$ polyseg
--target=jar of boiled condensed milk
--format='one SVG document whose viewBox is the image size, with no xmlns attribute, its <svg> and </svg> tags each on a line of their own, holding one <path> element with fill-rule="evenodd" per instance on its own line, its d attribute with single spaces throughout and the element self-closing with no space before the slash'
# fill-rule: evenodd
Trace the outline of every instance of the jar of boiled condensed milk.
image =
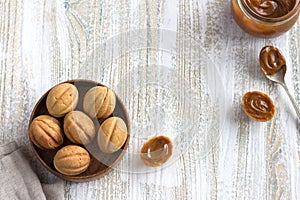
<svg viewBox="0 0 300 200">
<path fill-rule="evenodd" d="M 294 25 L 298 18 L 300 9 L 300 5 L 299 0 L 232 0 L 231 3 L 233 16 L 238 25 L 246 32 L 252 35 L 259 37 L 269 38 L 278 36 L 286 32 Z"/>
</svg>

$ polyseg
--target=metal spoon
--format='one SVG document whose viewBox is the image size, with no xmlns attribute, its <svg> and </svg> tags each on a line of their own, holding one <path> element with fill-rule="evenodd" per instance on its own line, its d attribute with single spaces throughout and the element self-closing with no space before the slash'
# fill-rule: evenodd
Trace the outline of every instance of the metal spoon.
<svg viewBox="0 0 300 200">
<path fill-rule="evenodd" d="M 285 77 L 286 71 L 286 62 L 284 57 L 280 51 L 280 50 L 272 46 L 266 46 L 261 50 L 260 55 L 260 67 L 263 73 L 268 79 L 272 81 L 280 84 L 285 90 L 288 95 L 297 114 L 299 119 L 300 119 L 300 111 L 297 103 L 290 93 L 286 85 L 284 77 Z"/>
</svg>

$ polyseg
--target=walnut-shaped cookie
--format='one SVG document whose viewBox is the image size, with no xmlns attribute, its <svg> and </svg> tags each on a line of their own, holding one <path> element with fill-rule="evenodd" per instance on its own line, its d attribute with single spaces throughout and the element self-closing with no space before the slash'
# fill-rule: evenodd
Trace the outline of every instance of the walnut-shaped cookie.
<svg viewBox="0 0 300 200">
<path fill-rule="evenodd" d="M 64 121 L 64 132 L 67 138 L 72 142 L 76 144 L 87 144 L 91 142 L 95 135 L 95 127 L 93 121 L 84 113 L 80 111 L 71 111 L 65 116 Z"/>
<path fill-rule="evenodd" d="M 97 136 L 98 145 L 101 151 L 105 153 L 113 153 L 119 150 L 124 144 L 127 138 L 128 134 L 128 132 L 127 127 L 125 123 L 121 118 L 117 117 L 109 117 L 111 118 L 106 119 L 101 125 L 98 132 L 98 138 Z"/>
<path fill-rule="evenodd" d="M 62 83 L 52 88 L 47 96 L 46 102 L 46 106 L 50 114 L 55 117 L 62 117 L 69 112 L 75 109 L 78 103 L 78 96 L 79 96 L 77 88 L 72 84 L 68 83 Z"/>
<path fill-rule="evenodd" d="M 116 104 L 116 98 L 115 94 L 110 88 L 103 86 L 96 86 L 88 90 L 88 91 L 85 95 L 83 102 L 83 106 L 84 112 L 88 114 L 90 117 L 95 118 L 93 117 L 102 118 L 106 118 L 110 116 L 113 112 Z"/>
<path fill-rule="evenodd" d="M 87 150 L 79 146 L 75 145 L 69 145 L 62 148 L 55 154 L 53 163 L 55 168 L 61 173 L 65 175 L 77 175 L 87 170 L 88 167 L 91 161 L 90 156 Z"/>
<path fill-rule="evenodd" d="M 60 122 L 56 119 L 55 118 L 48 115 L 40 115 L 33 120 L 30 125 L 30 138 L 31 140 L 38 148 L 46 150 L 47 149 L 53 149 L 59 146 L 63 143 L 64 139 L 63 138 L 63 133 L 62 131 Z"/>
</svg>

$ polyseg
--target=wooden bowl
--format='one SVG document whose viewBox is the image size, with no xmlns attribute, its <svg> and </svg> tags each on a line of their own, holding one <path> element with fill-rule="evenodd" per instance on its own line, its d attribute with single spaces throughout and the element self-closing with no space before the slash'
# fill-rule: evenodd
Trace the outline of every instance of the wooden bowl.
<svg viewBox="0 0 300 200">
<path fill-rule="evenodd" d="M 120 150 L 114 153 L 110 154 L 106 154 L 101 152 L 97 144 L 97 134 L 95 137 L 91 143 L 87 145 L 79 145 L 81 146 L 89 151 L 91 158 L 91 162 L 87 170 L 79 175 L 71 176 L 62 174 L 56 170 L 53 164 L 53 159 L 57 151 L 63 147 L 72 143 L 68 138 L 64 136 L 64 141 L 62 145 L 53 150 L 40 150 L 30 139 L 31 146 L 34 153 L 37 158 L 45 168 L 53 174 L 65 180 L 77 182 L 82 182 L 97 179 L 111 171 L 120 161 L 124 155 L 127 148 L 129 144 L 130 132 L 130 127 L 128 115 L 126 110 L 123 104 L 119 98 L 116 93 L 116 106 L 111 116 L 116 116 L 122 118 L 126 124 L 128 129 L 128 136 L 126 141 Z M 105 86 L 101 84 L 93 81 L 87 80 L 69 80 L 64 83 L 69 83 L 74 84 L 77 88 L 79 92 L 79 99 L 78 104 L 75 110 L 83 111 L 83 100 L 84 96 L 89 89 L 95 86 Z M 35 106 L 32 112 L 29 123 L 29 127 L 34 118 L 38 116 L 43 114 L 50 115 L 46 107 L 46 99 L 50 89 L 41 97 Z M 97 133 L 100 125 L 104 119 L 95 119 L 94 122 Z M 57 118 L 60 122 L 63 128 L 63 121 L 64 117 L 60 117 L 62 118 Z"/>
</svg>

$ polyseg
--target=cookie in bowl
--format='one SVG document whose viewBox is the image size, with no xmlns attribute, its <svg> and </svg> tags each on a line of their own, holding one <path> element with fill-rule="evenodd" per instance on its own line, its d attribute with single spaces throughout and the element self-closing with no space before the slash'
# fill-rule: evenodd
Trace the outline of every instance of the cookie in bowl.
<svg viewBox="0 0 300 200">
<path fill-rule="evenodd" d="M 80 111 L 70 111 L 64 118 L 64 127 L 63 129 L 66 136 L 70 141 L 76 144 L 86 144 L 90 143 L 93 139 L 95 135 L 95 126 L 92 120 L 84 113 Z"/>
<path fill-rule="evenodd" d="M 105 153 L 113 153 L 119 150 L 124 144 L 127 138 L 128 134 L 127 127 L 125 123 L 121 118 L 117 117 L 111 117 L 107 119 L 106 119 L 101 125 L 98 132 L 98 137 L 97 139 L 100 150 Z"/>
<path fill-rule="evenodd" d="M 62 145 L 64 140 L 63 133 L 60 122 L 56 119 L 55 118 L 48 115 L 41 115 L 35 118 L 34 118 L 31 124 L 29 129 L 30 139 L 37 147 L 44 150 L 49 149 L 54 149 L 59 146 Z"/>
<path fill-rule="evenodd" d="M 83 108 L 86 113 L 91 117 L 94 118 L 94 117 L 101 118 L 106 118 L 110 116 L 113 112 L 115 108 L 116 104 L 116 97 L 114 93 L 110 88 L 103 86 L 96 86 L 92 88 L 91 88 L 86 94 L 83 101 Z"/>
<path fill-rule="evenodd" d="M 86 171 L 90 163 L 90 156 L 88 152 L 88 151 L 81 147 L 76 145 L 68 145 L 59 150 L 54 157 L 54 159 L 53 163 L 56 169 L 61 173 L 65 175 L 76 175 L 80 174 L 85 171 Z"/>
<path fill-rule="evenodd" d="M 52 116 L 57 117 L 62 117 L 69 112 L 73 110 L 74 110 L 77 105 L 78 101 L 78 91 L 76 87 L 72 84 L 68 83 L 62 83 L 52 88 L 49 93 L 46 100 L 46 104 L 48 111 Z"/>
</svg>

